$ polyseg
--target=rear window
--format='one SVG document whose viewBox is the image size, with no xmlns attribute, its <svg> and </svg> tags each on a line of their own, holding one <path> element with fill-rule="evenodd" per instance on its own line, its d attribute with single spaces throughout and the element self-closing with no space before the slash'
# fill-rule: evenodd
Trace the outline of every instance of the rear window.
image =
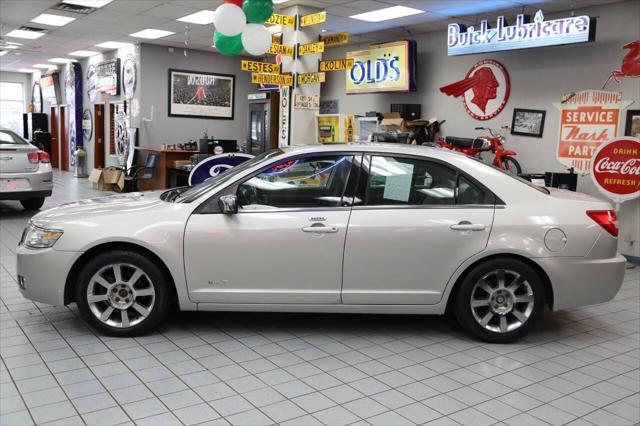
<svg viewBox="0 0 640 426">
<path fill-rule="evenodd" d="M 0 130 L 0 143 L 3 144 L 22 144 L 20 145 L 28 144 L 28 142 L 18 136 L 14 133 L 10 131 L 4 130 Z"/>
</svg>

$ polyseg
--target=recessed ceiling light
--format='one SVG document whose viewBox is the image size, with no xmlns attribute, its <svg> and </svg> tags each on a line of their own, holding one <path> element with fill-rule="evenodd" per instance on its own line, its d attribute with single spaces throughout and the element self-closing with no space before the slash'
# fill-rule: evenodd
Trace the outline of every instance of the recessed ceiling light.
<svg viewBox="0 0 640 426">
<path fill-rule="evenodd" d="M 424 13 L 425 11 L 413 8 L 402 6 L 394 6 L 386 8 L 350 16 L 350 18 L 371 22 L 378 22 Z"/>
<path fill-rule="evenodd" d="M 17 72 L 30 73 L 38 72 L 38 70 L 29 68 L 28 68 L 22 68 L 17 70 L 19 71 Z"/>
<path fill-rule="evenodd" d="M 57 68 L 57 66 L 52 64 L 36 64 L 32 66 L 35 68 L 46 69 Z"/>
<path fill-rule="evenodd" d="M 74 59 L 70 58 L 66 58 L 56 57 L 57 58 L 52 58 L 48 60 L 50 62 L 60 64 L 64 64 L 72 62 L 78 62 Z"/>
<path fill-rule="evenodd" d="M 134 46 L 133 45 L 132 43 L 122 42 L 111 41 L 107 41 L 99 44 L 96 44 L 96 48 L 97 47 L 108 49 L 117 49 L 122 48 Z"/>
<path fill-rule="evenodd" d="M 157 39 L 165 37 L 170 35 L 175 34 L 174 32 L 162 30 L 152 29 L 146 29 L 135 33 L 129 34 L 132 37 L 148 39 Z"/>
<path fill-rule="evenodd" d="M 203 25 L 213 23 L 213 17 L 215 13 L 214 11 L 207 10 L 203 10 L 177 19 L 178 21 L 191 23 Z"/>
<path fill-rule="evenodd" d="M 99 8 L 109 3 L 114 0 L 63 0 L 62 2 L 64 3 L 71 4 L 88 7 Z"/>
<path fill-rule="evenodd" d="M 31 20 L 31 22 L 47 25 L 54 26 L 63 26 L 75 20 L 76 18 L 58 15 L 44 13 Z"/>
<path fill-rule="evenodd" d="M 88 57 L 96 55 L 100 53 L 100 52 L 95 51 L 80 50 L 76 51 L 75 51 L 68 54 L 72 56 L 83 57 Z"/>
<path fill-rule="evenodd" d="M 7 37 L 11 37 L 29 39 L 37 39 L 46 34 L 43 32 L 32 31 L 16 29 L 6 34 Z"/>
</svg>

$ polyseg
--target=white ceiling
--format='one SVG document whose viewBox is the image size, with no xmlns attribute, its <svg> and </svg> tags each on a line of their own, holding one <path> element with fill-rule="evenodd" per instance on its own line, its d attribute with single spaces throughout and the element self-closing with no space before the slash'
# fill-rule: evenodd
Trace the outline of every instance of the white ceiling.
<svg viewBox="0 0 640 426">
<path fill-rule="evenodd" d="M 28 22 L 58 3 L 58 0 L 0 0 L 0 22 L 3 35 L 23 25 L 44 28 L 48 31 L 46 35 L 36 40 L 29 40 L 4 37 L 5 41 L 24 43 L 20 48 L 0 57 L 0 70 L 9 71 L 30 67 L 37 63 L 46 63 L 49 58 L 67 56 L 69 52 L 77 50 L 105 50 L 94 47 L 99 43 L 110 41 L 144 42 L 175 47 L 184 47 L 186 24 L 176 19 L 204 9 L 214 10 L 223 0 L 115 0 L 91 14 L 83 15 L 55 10 L 49 13 L 72 16 L 78 19 L 63 27 L 52 27 Z M 323 27 L 328 33 L 345 31 L 358 36 L 356 41 L 363 42 L 389 37 L 396 37 L 444 29 L 451 21 L 472 24 L 483 18 L 493 21 L 498 13 L 510 17 L 523 12 L 532 14 L 539 9 L 548 12 L 559 12 L 575 8 L 614 2 L 618 0 L 356 0 L 292 0 L 276 7 L 281 10 L 292 5 L 303 5 L 327 9 L 328 17 Z M 389 7 L 395 5 L 404 5 L 427 11 L 426 13 L 378 23 L 369 23 L 349 18 L 350 15 Z M 189 48 L 214 51 L 212 47 L 212 25 L 190 24 Z M 133 38 L 127 35 L 146 28 L 152 28 L 172 31 L 177 34 L 156 40 L 142 40 Z"/>
</svg>

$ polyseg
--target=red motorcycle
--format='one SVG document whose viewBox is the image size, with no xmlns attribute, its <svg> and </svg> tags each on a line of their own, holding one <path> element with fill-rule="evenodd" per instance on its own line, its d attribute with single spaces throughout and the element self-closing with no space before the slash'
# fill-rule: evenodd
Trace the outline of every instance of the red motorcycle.
<svg viewBox="0 0 640 426">
<path fill-rule="evenodd" d="M 438 146 L 460 152 L 470 156 L 482 159 L 479 153 L 489 151 L 493 152 L 495 156 L 492 163 L 496 167 L 506 171 L 512 174 L 518 175 L 522 173 L 522 169 L 518 162 L 513 157 L 518 154 L 514 151 L 504 149 L 505 138 L 503 132 L 509 129 L 509 126 L 502 126 L 499 132 L 491 128 L 479 127 L 474 128 L 477 130 L 487 130 L 491 136 L 483 136 L 475 138 L 464 138 L 448 136 L 444 138 L 439 138 Z"/>
</svg>

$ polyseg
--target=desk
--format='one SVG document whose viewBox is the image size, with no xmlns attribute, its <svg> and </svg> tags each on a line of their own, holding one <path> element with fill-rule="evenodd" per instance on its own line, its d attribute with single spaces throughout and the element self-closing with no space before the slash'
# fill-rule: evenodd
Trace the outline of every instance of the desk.
<svg viewBox="0 0 640 426">
<path fill-rule="evenodd" d="M 159 162 L 152 179 L 148 180 L 139 180 L 138 185 L 140 191 L 164 189 L 169 188 L 169 169 L 174 167 L 174 161 L 181 160 L 189 160 L 191 155 L 199 153 L 199 151 L 171 150 L 164 150 L 157 148 L 138 147 L 134 148 L 138 151 L 138 165 L 144 166 L 148 154 L 153 153 L 159 155 Z"/>
<path fill-rule="evenodd" d="M 188 186 L 188 182 L 190 171 L 185 170 L 171 167 L 168 171 L 169 185 L 170 188 Z"/>
</svg>

